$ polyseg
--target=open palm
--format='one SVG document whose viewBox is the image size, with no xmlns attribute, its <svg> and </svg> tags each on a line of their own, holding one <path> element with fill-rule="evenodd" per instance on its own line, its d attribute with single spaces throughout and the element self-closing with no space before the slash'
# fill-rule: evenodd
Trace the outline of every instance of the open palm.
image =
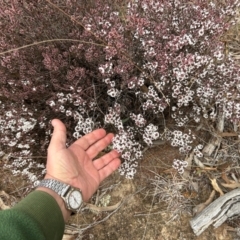
<svg viewBox="0 0 240 240">
<path fill-rule="evenodd" d="M 45 178 L 55 179 L 81 189 L 84 201 L 88 200 L 98 188 L 101 181 L 103 180 L 119 167 L 120 163 L 119 154 L 114 150 L 95 160 L 93 160 L 98 154 L 110 144 L 114 135 L 112 134 L 106 134 L 105 129 L 98 129 L 88 134 L 74 142 L 70 147 L 66 148 L 66 129 L 64 124 L 59 119 L 54 119 L 52 122 L 54 129 L 51 141 L 48 149 L 47 168 L 47 173 Z"/>
</svg>

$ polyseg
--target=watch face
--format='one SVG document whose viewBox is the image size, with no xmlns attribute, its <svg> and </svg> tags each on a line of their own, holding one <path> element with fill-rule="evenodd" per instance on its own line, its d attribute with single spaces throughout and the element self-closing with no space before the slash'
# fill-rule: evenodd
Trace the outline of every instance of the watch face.
<svg viewBox="0 0 240 240">
<path fill-rule="evenodd" d="M 81 206 L 82 202 L 82 196 L 80 192 L 81 191 L 75 190 L 73 190 L 70 194 L 68 200 L 69 206 L 74 210 L 76 210 Z"/>
</svg>

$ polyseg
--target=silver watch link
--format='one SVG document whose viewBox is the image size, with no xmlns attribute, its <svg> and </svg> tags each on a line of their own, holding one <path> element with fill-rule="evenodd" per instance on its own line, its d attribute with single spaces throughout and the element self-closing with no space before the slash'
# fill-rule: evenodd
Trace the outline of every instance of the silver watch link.
<svg viewBox="0 0 240 240">
<path fill-rule="evenodd" d="M 67 209 L 73 212 L 78 212 L 80 209 L 82 205 L 83 201 L 81 190 L 65 183 L 58 181 L 54 179 L 45 179 L 41 181 L 40 182 L 38 186 L 39 187 L 46 187 L 53 190 L 55 192 L 64 200 L 65 205 Z"/>
</svg>

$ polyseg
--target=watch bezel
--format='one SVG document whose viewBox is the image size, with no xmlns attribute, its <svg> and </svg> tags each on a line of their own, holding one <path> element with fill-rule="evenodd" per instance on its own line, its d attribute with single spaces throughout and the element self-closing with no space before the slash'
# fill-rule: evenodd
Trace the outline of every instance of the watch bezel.
<svg viewBox="0 0 240 240">
<path fill-rule="evenodd" d="M 74 212 L 75 212 L 79 211 L 83 203 L 83 199 L 81 190 L 77 188 L 71 187 L 71 188 L 67 194 L 65 203 L 68 205 L 66 207 L 70 210 Z M 73 208 L 71 205 L 70 200 L 70 198 L 73 192 L 77 192 L 79 193 L 81 198 L 80 201 L 79 206 L 77 208 Z"/>
<path fill-rule="evenodd" d="M 71 187 L 73 188 L 68 192 L 67 198 L 67 202 L 69 209 L 71 209 L 73 211 L 78 211 L 81 207 L 83 202 L 82 193 L 80 189 L 76 188 L 75 188 Z M 71 206 L 70 198 L 73 193 L 74 192 L 78 192 L 80 196 L 81 197 L 80 202 L 78 207 L 74 208 Z"/>
</svg>

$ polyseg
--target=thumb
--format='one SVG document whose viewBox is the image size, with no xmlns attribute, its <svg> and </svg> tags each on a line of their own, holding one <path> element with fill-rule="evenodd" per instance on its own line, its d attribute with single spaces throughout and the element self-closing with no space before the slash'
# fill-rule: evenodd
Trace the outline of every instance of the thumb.
<svg viewBox="0 0 240 240">
<path fill-rule="evenodd" d="M 52 125 L 54 128 L 53 134 L 49 145 L 48 151 L 51 153 L 61 150 L 66 148 L 66 128 L 64 124 L 58 119 L 53 119 L 52 121 Z"/>
</svg>

